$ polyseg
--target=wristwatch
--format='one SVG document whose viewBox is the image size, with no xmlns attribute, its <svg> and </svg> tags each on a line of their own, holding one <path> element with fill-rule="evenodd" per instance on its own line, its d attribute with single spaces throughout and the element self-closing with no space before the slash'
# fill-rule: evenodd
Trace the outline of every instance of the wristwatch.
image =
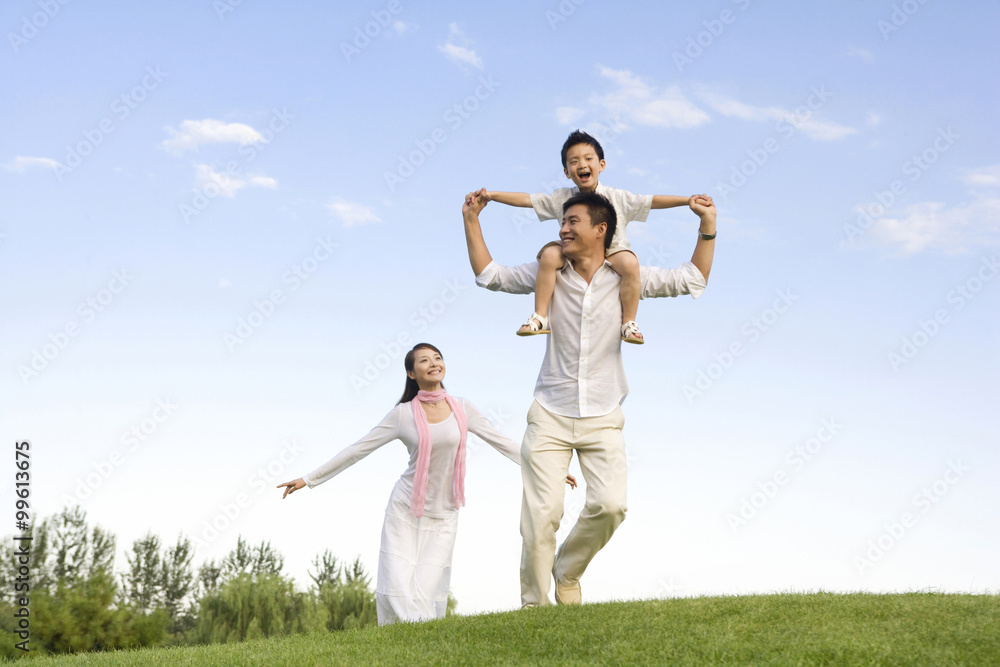
<svg viewBox="0 0 1000 667">
<path fill-rule="evenodd" d="M 700 232 L 699 237 L 702 240 L 711 240 L 715 239 L 716 235 L 716 233 L 711 234 L 707 234 L 702 232 Z"/>
</svg>

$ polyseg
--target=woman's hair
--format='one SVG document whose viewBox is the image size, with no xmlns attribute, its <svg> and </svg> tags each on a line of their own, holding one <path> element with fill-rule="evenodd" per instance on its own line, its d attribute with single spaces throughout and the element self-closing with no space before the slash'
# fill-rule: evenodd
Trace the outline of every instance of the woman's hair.
<svg viewBox="0 0 1000 667">
<path fill-rule="evenodd" d="M 404 362 L 404 366 L 407 373 L 414 371 L 415 355 L 416 351 L 420 349 L 429 349 L 444 357 L 438 348 L 431 344 L 427 343 L 418 343 L 405 355 Z M 401 398 L 396 404 L 409 402 L 418 395 L 419 387 L 415 379 L 411 378 L 407 375 L 403 393 Z M 444 388 L 442 383 L 442 389 Z"/>
</svg>

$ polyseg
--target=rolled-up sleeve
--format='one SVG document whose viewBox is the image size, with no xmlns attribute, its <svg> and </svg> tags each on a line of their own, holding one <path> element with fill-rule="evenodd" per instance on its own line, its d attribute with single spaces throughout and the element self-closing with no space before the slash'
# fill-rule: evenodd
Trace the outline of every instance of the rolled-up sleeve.
<svg viewBox="0 0 1000 667">
<path fill-rule="evenodd" d="M 535 284 L 538 268 L 538 263 L 534 262 L 512 267 L 501 265 L 492 260 L 476 278 L 477 285 L 492 291 L 502 291 L 517 294 L 528 294 L 534 291 Z"/>
<path fill-rule="evenodd" d="M 686 262 L 679 267 L 672 269 L 644 266 L 640 266 L 641 298 L 673 297 L 688 294 L 697 299 L 703 292 L 706 286 L 706 280 L 697 267 L 692 262 Z"/>
</svg>

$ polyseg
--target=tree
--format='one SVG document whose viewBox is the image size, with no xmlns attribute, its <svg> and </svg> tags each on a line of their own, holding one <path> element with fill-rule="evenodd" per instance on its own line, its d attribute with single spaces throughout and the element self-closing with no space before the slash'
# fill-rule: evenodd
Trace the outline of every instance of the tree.
<svg viewBox="0 0 1000 667">
<path fill-rule="evenodd" d="M 133 542 L 132 555 L 126 553 L 126 559 L 131 570 L 123 576 L 124 592 L 127 603 L 140 613 L 147 613 L 162 605 L 163 592 L 162 585 L 163 574 L 161 562 L 160 543 L 159 538 L 151 533 Z"/>
</svg>

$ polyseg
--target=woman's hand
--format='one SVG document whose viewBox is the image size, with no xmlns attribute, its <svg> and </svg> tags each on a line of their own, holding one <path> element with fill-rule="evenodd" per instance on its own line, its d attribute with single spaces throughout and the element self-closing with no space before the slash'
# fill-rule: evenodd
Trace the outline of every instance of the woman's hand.
<svg viewBox="0 0 1000 667">
<path fill-rule="evenodd" d="M 566 483 L 571 486 L 574 490 L 577 486 L 577 482 L 574 476 L 570 475 L 566 475 Z"/>
<path fill-rule="evenodd" d="M 285 491 L 281 499 L 283 499 L 295 491 L 303 488 L 307 485 L 302 478 L 297 478 L 299 479 L 277 485 L 277 488 L 285 487 Z"/>
</svg>

